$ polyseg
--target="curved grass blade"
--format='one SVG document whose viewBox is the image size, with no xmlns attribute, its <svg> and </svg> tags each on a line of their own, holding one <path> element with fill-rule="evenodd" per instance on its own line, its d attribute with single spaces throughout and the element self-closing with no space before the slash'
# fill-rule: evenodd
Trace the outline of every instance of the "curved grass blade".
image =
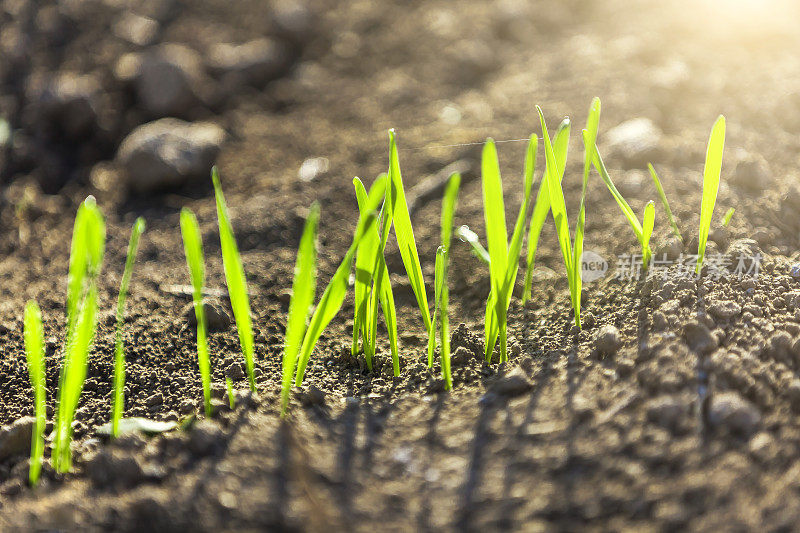
<svg viewBox="0 0 800 533">
<path fill-rule="evenodd" d="M 230 302 L 236 323 L 240 344 L 245 361 L 248 379 L 251 391 L 255 392 L 256 388 L 254 376 L 254 345 L 251 316 L 246 277 L 241 258 L 236 242 L 226 203 L 219 179 L 217 168 L 212 167 L 212 180 L 214 188 L 224 269 Z"/>
<path fill-rule="evenodd" d="M 203 302 L 203 290 L 205 273 L 201 235 L 199 225 L 193 212 L 187 208 L 183 208 L 180 217 L 180 223 L 185 253 L 193 289 L 193 301 L 197 325 L 197 341 L 198 363 L 203 389 L 205 413 L 207 417 L 211 417 L 211 372 L 206 333 L 206 323 Z"/>
<path fill-rule="evenodd" d="M 666 196 L 661 183 L 655 170 L 652 164 L 648 163 L 648 168 L 657 191 L 661 202 L 668 217 L 668 219 L 674 235 L 683 243 L 683 239 L 681 233 L 671 210 Z"/>
<path fill-rule="evenodd" d="M 696 274 L 700 272 L 704 258 L 713 212 L 715 206 L 720 179 L 726 129 L 725 117 L 720 115 L 713 126 L 708 143 L 704 170 L 703 191 L 701 207 L 699 235 L 698 258 L 696 268 Z"/>
<path fill-rule="evenodd" d="M 294 276 L 286 326 L 286 331 L 282 364 L 282 380 L 281 409 L 282 417 L 287 413 L 290 392 L 298 355 L 306 328 L 306 324 L 312 308 L 316 286 L 317 274 L 317 233 L 320 214 L 320 204 L 314 201 L 307 216 L 298 251 L 294 272 Z"/>
<path fill-rule="evenodd" d="M 372 186 L 369 192 L 366 211 L 360 215 L 353 241 L 340 265 L 325 290 L 313 314 L 309 325 L 306 331 L 300 351 L 295 381 L 297 387 L 302 384 L 306 367 L 316 343 L 324 330 L 340 309 L 344 300 L 348 286 L 348 280 L 356 250 L 361 240 L 367 231 L 371 231 L 372 225 L 377 218 L 376 211 L 384 195 L 387 184 L 387 178 L 379 178 Z"/>
<path fill-rule="evenodd" d="M 729 225 L 732 218 L 735 212 L 735 208 L 730 207 L 724 216 L 722 222 L 723 227 L 727 227 Z"/>
<path fill-rule="evenodd" d="M 650 263 L 652 252 L 649 245 L 654 226 L 655 210 L 653 201 L 651 200 L 646 204 L 643 216 L 643 233 L 642 238 L 643 260 L 643 264 L 646 268 Z"/>
<path fill-rule="evenodd" d="M 44 336 L 40 309 L 34 300 L 27 302 L 24 315 L 24 342 L 29 376 L 34 394 L 34 404 L 35 422 L 33 430 L 31 445 L 31 455 L 29 471 L 29 484 L 34 487 L 38 482 L 40 476 L 44 451 L 44 433 L 46 424 Z"/>
<path fill-rule="evenodd" d="M 405 269 L 423 319 L 424 325 L 429 336 L 433 334 L 425 284 L 407 204 L 399 163 L 395 134 L 394 130 L 389 130 L 390 142 L 390 156 L 389 179 L 391 189 L 390 194 L 394 197 L 393 214 L 393 222 L 398 246 Z M 432 361 L 433 354 L 429 353 L 428 360 Z"/>
<path fill-rule="evenodd" d="M 358 332 L 360 331 L 363 339 L 364 353 L 368 369 L 372 371 L 376 343 L 377 323 L 377 295 L 380 289 L 376 284 L 383 280 L 383 276 L 378 277 L 378 268 L 380 263 L 376 254 L 382 255 L 383 251 L 380 247 L 383 235 L 378 231 L 367 231 L 359 243 L 356 254 L 355 296 L 354 345 L 351 353 L 355 356 L 358 352 Z M 360 213 L 367 209 L 368 194 L 360 179 L 356 177 L 353 181 Z"/>
<path fill-rule="evenodd" d="M 473 254 L 483 262 L 488 265 L 490 264 L 490 259 L 488 251 L 482 246 L 476 233 L 474 233 L 467 225 L 463 225 L 456 229 L 455 234 L 460 240 L 469 244 L 472 250 Z"/>
<path fill-rule="evenodd" d="M 138 248 L 139 239 L 145 228 L 145 220 L 139 216 L 133 225 L 128 247 L 126 261 L 121 282 L 117 305 L 115 340 L 115 355 L 113 401 L 111 421 L 111 435 L 115 438 L 119 436 L 119 422 L 122 416 L 124 404 L 125 360 L 122 333 L 124 322 L 124 312 L 128 289 Z"/>
<path fill-rule="evenodd" d="M 532 286 L 532 278 L 538 241 L 547 216 L 550 211 L 549 189 L 544 175 L 543 177 L 535 201 L 528 234 L 526 269 L 522 301 L 523 305 L 530 297 Z M 555 143 L 565 147 L 556 156 L 556 161 L 560 172 L 559 181 L 563 180 L 565 166 L 567 154 L 568 142 L 559 140 L 563 138 L 568 140 L 571 127 L 570 119 L 565 118 L 560 124 L 557 130 Z"/>
</svg>

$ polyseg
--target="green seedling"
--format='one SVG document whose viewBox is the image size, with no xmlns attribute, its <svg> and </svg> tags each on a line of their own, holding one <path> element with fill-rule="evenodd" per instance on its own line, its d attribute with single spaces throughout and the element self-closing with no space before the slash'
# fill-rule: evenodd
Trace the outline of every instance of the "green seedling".
<svg viewBox="0 0 800 533">
<path fill-rule="evenodd" d="M 116 317 L 115 346 L 115 359 L 112 414 L 111 418 L 112 426 L 112 436 L 116 439 L 119 435 L 119 423 L 123 413 L 124 405 L 125 359 L 122 332 L 124 324 L 124 312 L 128 289 L 138 248 L 139 239 L 145 228 L 145 220 L 140 217 L 134 222 L 127 251 L 127 256 L 120 287 L 117 304 Z"/>
<path fill-rule="evenodd" d="M 474 255 L 487 265 L 490 265 L 490 259 L 488 251 L 480 243 L 478 235 L 474 232 L 466 225 L 463 225 L 456 229 L 455 234 L 460 240 L 469 244 Z"/>
<path fill-rule="evenodd" d="M 294 272 L 294 276 L 287 320 L 282 367 L 282 386 L 281 407 L 282 417 L 287 413 L 290 392 L 298 355 L 306 329 L 306 325 L 312 308 L 316 288 L 317 270 L 317 233 L 320 214 L 320 205 L 315 202 L 311 206 L 306 220 L 299 247 Z"/>
<path fill-rule="evenodd" d="M 648 164 L 648 168 L 662 204 L 667 215 L 674 235 L 683 243 L 683 239 L 681 233 L 671 210 L 666 196 L 657 174 L 652 164 Z"/>
<path fill-rule="evenodd" d="M 219 177 L 216 166 L 212 170 L 212 179 L 215 191 L 216 205 L 219 225 L 220 239 L 225 274 L 231 306 L 236 322 L 241 347 L 245 360 L 248 379 L 251 391 L 256 392 L 256 386 L 254 376 L 254 344 L 249 301 L 246 278 L 242 262 L 235 239 Z"/>
<path fill-rule="evenodd" d="M 359 244 L 356 257 L 355 308 L 353 356 L 358 353 L 357 346 L 360 332 L 363 342 L 365 358 L 368 369 L 372 371 L 373 359 L 376 353 L 378 302 L 382 308 L 390 342 L 394 375 L 399 377 L 399 350 L 395 303 L 384 252 L 393 218 L 393 201 L 391 188 L 387 188 L 378 226 L 375 232 L 368 232 Z M 360 214 L 367 209 L 368 194 L 363 184 L 357 177 L 353 179 Z M 379 179 L 386 179 L 385 174 Z"/>
<path fill-rule="evenodd" d="M 388 179 L 380 176 L 372 186 L 369 192 L 364 211 L 360 214 L 353 240 L 345 256 L 325 290 L 312 316 L 308 327 L 306 331 L 297 361 L 297 368 L 295 380 L 295 386 L 301 386 L 305 371 L 312 352 L 323 331 L 340 310 L 347 292 L 349 275 L 352 268 L 354 256 L 361 241 L 368 231 L 373 231 L 372 226 L 378 216 L 376 212 L 385 193 Z"/>
<path fill-rule="evenodd" d="M 731 220 L 735 212 L 735 208 L 729 208 L 724 217 L 723 218 L 722 223 L 723 227 L 725 227 L 729 226 Z"/>
<path fill-rule="evenodd" d="M 405 195 L 397 151 L 396 140 L 394 130 L 390 130 L 390 164 L 389 171 L 390 193 L 394 199 L 393 206 L 393 221 L 396 238 L 401 257 L 419 308 L 422 315 L 423 322 L 429 337 L 434 335 L 428 304 L 425 283 L 419 258 Z M 433 353 L 428 349 L 428 366 L 433 367 Z"/>
<path fill-rule="evenodd" d="M 550 203 L 549 188 L 546 179 L 542 179 L 535 202 L 529 230 L 526 259 L 527 259 L 522 300 L 523 305 L 530 298 L 535 257 L 540 235 L 547 216 L 550 211 Z M 559 183 L 563 180 L 565 166 L 568 150 L 568 144 L 571 125 L 569 118 L 565 118 L 558 127 L 553 144 L 555 157 L 559 170 Z"/>
<path fill-rule="evenodd" d="M 232 380 L 226 376 L 226 389 L 228 397 L 229 403 L 229 407 L 231 410 L 235 409 L 236 404 L 232 386 Z"/>
<path fill-rule="evenodd" d="M 35 301 L 29 301 L 26 306 L 24 316 L 24 342 L 29 375 L 34 395 L 34 403 L 35 423 L 33 429 L 31 445 L 31 455 L 29 471 L 29 484 L 34 487 L 38 482 L 41 472 L 44 450 L 44 434 L 46 422 L 44 336 L 40 309 Z"/>
<path fill-rule="evenodd" d="M 650 241 L 654 220 L 654 206 L 652 201 L 648 202 L 645 207 L 642 222 L 640 222 L 633 210 L 615 186 L 610 176 L 598 151 L 596 149 L 594 157 L 594 163 L 595 167 L 623 213 L 631 226 L 640 244 L 642 252 L 642 264 L 644 268 L 648 268 L 652 255 L 652 250 L 650 246 Z"/>
<path fill-rule="evenodd" d="M 490 293 L 487 300 L 485 324 L 485 359 L 489 362 L 499 338 L 500 362 L 507 361 L 507 323 L 506 318 L 512 292 L 517 276 L 519 260 L 533 181 L 538 143 L 538 137 L 532 134 L 527 148 L 524 169 L 524 196 L 509 245 L 505 217 L 502 183 L 496 149 L 494 141 L 489 139 L 484 146 L 482 160 L 482 184 L 488 248 L 490 259 Z"/>
<path fill-rule="evenodd" d="M 441 348 L 440 352 L 441 368 L 446 390 L 452 390 L 452 378 L 450 364 L 449 324 L 448 309 L 449 291 L 448 287 L 449 255 L 453 230 L 453 221 L 461 179 L 460 174 L 454 173 L 450 177 L 446 187 L 442 203 L 441 224 L 441 238 L 442 244 L 437 250 L 435 266 L 435 303 L 434 314 L 432 319 L 434 332 L 429 341 L 434 343 L 433 347 L 429 346 L 429 351 L 435 350 L 435 333 L 437 329 L 437 322 L 439 327 Z"/>
<path fill-rule="evenodd" d="M 726 127 L 725 117 L 720 115 L 713 126 L 708 143 L 704 170 L 703 185 L 699 233 L 698 257 L 695 273 L 699 274 L 703 263 L 713 212 L 715 205 L 719 186 L 725 139 Z"/>
<path fill-rule="evenodd" d="M 60 373 L 52 459 L 54 469 L 60 473 L 68 472 L 71 467 L 71 456 L 72 424 L 87 373 L 88 355 L 95 332 L 97 305 L 97 281 L 101 268 L 105 250 L 106 225 L 103 216 L 96 204 L 94 197 L 90 196 L 79 207 L 74 226 L 69 266 L 67 302 L 67 329 L 63 362 Z"/>
<path fill-rule="evenodd" d="M 191 280 L 193 301 L 197 325 L 197 344 L 198 364 L 200 371 L 203 390 L 205 414 L 208 418 L 212 416 L 211 403 L 211 368 L 207 342 L 205 312 L 203 304 L 203 291 L 205 272 L 201 234 L 197 218 L 189 208 L 183 208 L 180 217 L 180 223 L 184 249 Z"/>
</svg>

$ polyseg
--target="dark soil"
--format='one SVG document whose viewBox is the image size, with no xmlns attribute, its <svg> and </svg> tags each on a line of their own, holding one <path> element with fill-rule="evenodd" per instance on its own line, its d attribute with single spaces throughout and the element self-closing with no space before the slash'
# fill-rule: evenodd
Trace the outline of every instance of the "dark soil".
<svg viewBox="0 0 800 533">
<path fill-rule="evenodd" d="M 211 79 L 217 93 L 182 119 L 215 121 L 230 134 L 217 160 L 250 285 L 256 335 L 258 396 L 249 396 L 235 326 L 210 334 L 216 417 L 204 421 L 194 335 L 181 312 L 191 298 L 179 286 L 189 283 L 178 225 L 180 207 L 196 210 L 205 239 L 208 288 L 227 302 L 211 184 L 138 197 L 95 177 L 107 168 L 122 137 L 150 118 L 112 74 L 119 56 L 138 49 L 110 31 L 127 2 L 44 2 L 0 1 L 0 111 L 21 139 L 0 152 L 3 193 L 0 209 L 0 426 L 33 413 L 20 321 L 26 299 L 37 299 L 46 318 L 48 401 L 55 393 L 63 336 L 67 260 L 74 212 L 82 199 L 93 193 L 109 219 L 107 254 L 101 282 L 101 318 L 77 419 L 74 473 L 60 477 L 46 468 L 40 488 L 28 489 L 25 453 L 0 461 L 0 530 L 242 531 L 246 530 L 375 531 L 438 530 L 793 530 L 800 516 L 800 281 L 791 267 L 798 262 L 800 89 L 797 77 L 798 9 L 787 2 L 695 2 L 672 6 L 632 0 L 547 2 L 308 2 L 309 28 L 297 36 L 275 21 L 281 8 L 248 1 L 144 2 L 161 22 L 157 42 L 180 42 L 202 53 L 212 44 L 276 35 L 292 47 L 291 68 L 263 86 L 229 86 Z M 398 129 L 403 175 L 411 197 L 421 195 L 414 186 L 456 160 L 466 168 L 456 220 L 484 235 L 478 144 L 483 138 L 519 139 L 539 130 L 533 104 L 541 104 L 553 128 L 565 113 L 576 117 L 564 186 L 573 223 L 580 191 L 581 149 L 577 134 L 594 95 L 603 98 L 600 145 L 613 176 L 637 213 L 656 195 L 647 174 L 605 144 L 602 133 L 630 118 L 647 117 L 664 133 L 652 154 L 686 240 L 697 232 L 705 142 L 718 113 L 728 116 L 726 156 L 712 235 L 712 252 L 763 256 L 758 279 L 710 275 L 622 282 L 611 277 L 584 286 L 584 330 L 573 329 L 563 265 L 550 219 L 540 241 L 532 300 L 524 307 L 516 297 L 509 313 L 511 361 L 485 365 L 480 357 L 488 271 L 460 241 L 453 246 L 450 294 L 454 349 L 454 392 L 443 393 L 438 368 L 426 369 L 424 330 L 395 245 L 387 249 L 401 324 L 402 374 L 393 379 L 384 330 L 376 370 L 349 356 L 351 299 L 323 336 L 285 422 L 278 417 L 280 365 L 288 292 L 305 211 L 314 199 L 321 200 L 320 280 L 327 283 L 348 245 L 356 219 L 351 176 L 374 177 L 387 167 L 387 128 Z M 182 421 L 182 428 L 150 439 L 133 434 L 107 444 L 95 434 L 110 412 L 115 300 L 130 226 L 138 215 L 147 219 L 126 315 L 126 416 Z M 76 136 L 35 109 L 36 81 L 65 71 L 96 75 L 105 95 L 96 122 Z M 589 188 L 586 247 L 610 259 L 637 251 L 635 237 L 603 183 L 593 175 Z M 422 194 L 412 218 L 424 271 L 432 280 L 441 202 Z M 509 222 L 519 206 L 524 143 L 499 143 Z M 296 178 L 299 167 L 309 157 L 327 157 L 329 172 L 307 183 Z M 658 205 L 655 249 L 671 239 L 666 217 Z M 234 410 L 225 407 L 224 377 L 233 377 L 239 400 Z M 767 161 L 756 187 L 743 164 L 763 156 Z M 727 208 L 737 208 L 729 229 L 720 226 Z"/>
</svg>

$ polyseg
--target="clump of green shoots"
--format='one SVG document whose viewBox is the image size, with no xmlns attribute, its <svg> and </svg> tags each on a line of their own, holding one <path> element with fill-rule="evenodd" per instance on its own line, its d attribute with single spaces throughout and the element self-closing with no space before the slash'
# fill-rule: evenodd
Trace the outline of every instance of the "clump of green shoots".
<svg viewBox="0 0 800 533">
<path fill-rule="evenodd" d="M 576 227 L 574 244 L 571 239 L 563 190 L 561 186 L 562 167 L 566 162 L 566 148 L 562 149 L 565 155 L 557 157 L 547 129 L 543 111 L 537 106 L 541 124 L 546 156 L 545 179 L 550 200 L 550 210 L 553 215 L 559 243 L 567 273 L 570 296 L 575 318 L 575 326 L 581 327 L 580 313 L 581 305 L 581 259 L 582 255 L 585 223 L 585 199 L 591 162 L 596 156 L 596 140 L 601 107 L 599 98 L 594 98 L 591 104 L 587 120 L 587 127 L 581 131 L 585 150 L 582 192 L 578 220 Z"/>
<path fill-rule="evenodd" d="M 674 235 L 683 243 L 683 239 L 681 233 L 671 210 L 666 196 L 660 181 L 653 165 L 648 163 L 648 168 L 649 170 L 660 199 L 666 213 Z"/>
<path fill-rule="evenodd" d="M 372 370 L 374 357 L 376 353 L 378 302 L 382 308 L 389 338 L 392 358 L 394 376 L 400 376 L 398 336 L 394 298 L 384 253 L 393 218 L 393 200 L 390 188 L 387 188 L 378 226 L 375 232 L 367 232 L 359 244 L 356 256 L 355 307 L 352 354 L 357 355 L 358 349 L 359 333 L 363 341 L 363 349 L 368 369 Z M 360 214 L 367 208 L 368 193 L 359 178 L 353 179 Z M 382 175 L 381 179 L 387 179 Z"/>
<path fill-rule="evenodd" d="M 695 273 L 699 274 L 703 263 L 713 212 L 715 205 L 719 186 L 725 140 L 726 126 L 725 116 L 720 115 L 712 128 L 708 143 L 704 169 L 703 186 L 699 232 L 698 257 Z"/>
<path fill-rule="evenodd" d="M 111 433 L 114 438 L 119 437 L 119 423 L 123 413 L 124 405 L 125 359 L 122 332 L 124 324 L 124 312 L 128 289 L 138 248 L 139 239 L 145 228 L 145 220 L 140 217 L 134 222 L 127 251 L 127 256 L 119 291 L 116 314 L 115 349 L 115 358 L 112 415 L 111 420 Z"/>
<path fill-rule="evenodd" d="M 68 472 L 71 466 L 71 455 L 72 423 L 87 373 L 88 355 L 96 327 L 97 297 L 97 279 L 101 269 L 105 248 L 106 227 L 103 216 L 96 204 L 94 197 L 90 196 L 79 207 L 74 225 L 69 266 L 67 304 L 67 329 L 64 359 L 59 378 L 58 400 L 52 459 L 53 466 L 57 472 Z"/>
<path fill-rule="evenodd" d="M 393 221 L 397 243 L 408 278 L 416 298 L 429 339 L 435 334 L 432 325 L 428 304 L 424 278 L 417 250 L 416 243 L 406 200 L 397 151 L 396 139 L 394 130 L 390 130 L 390 153 L 389 184 L 393 207 Z M 428 368 L 433 366 L 433 353 L 429 342 L 428 357 Z"/>
<path fill-rule="evenodd" d="M 319 203 L 314 202 L 311 207 L 307 216 L 298 251 L 294 273 L 294 277 L 286 327 L 283 359 L 282 360 L 282 387 L 281 408 L 282 416 L 285 416 L 288 405 L 290 392 L 298 355 L 306 328 L 306 324 L 311 311 L 315 293 L 317 274 L 316 264 L 317 260 L 317 232 L 320 213 Z"/>
<path fill-rule="evenodd" d="M 205 273 L 201 235 L 196 216 L 189 208 L 182 208 L 180 216 L 180 224 L 185 253 L 193 290 L 193 302 L 197 325 L 197 345 L 198 361 L 203 389 L 205 413 L 207 417 L 211 417 L 212 413 L 211 404 L 211 369 L 207 341 L 205 312 L 203 304 L 203 290 Z"/>
<path fill-rule="evenodd" d="M 236 323 L 240 342 L 246 365 L 248 379 L 251 391 L 256 392 L 256 386 L 254 376 L 254 345 L 249 301 L 246 278 L 241 259 L 235 239 L 219 177 L 216 166 L 212 170 L 212 179 L 214 187 L 224 268 L 229 297 Z"/>
<path fill-rule="evenodd" d="M 349 276 L 357 249 L 366 234 L 373 231 L 372 227 L 377 218 L 377 210 L 385 194 L 387 186 L 387 178 L 381 176 L 373 184 L 368 194 L 364 209 L 360 214 L 353 240 L 344 258 L 331 279 L 311 317 L 310 322 L 305 332 L 299 354 L 296 358 L 297 366 L 295 381 L 295 386 L 301 386 L 305 370 L 313 350 L 323 331 L 340 310 L 347 292 Z M 295 357 L 290 356 L 284 358 L 284 375 L 294 372 L 293 367 L 287 369 L 287 358 L 290 364 Z M 300 314 L 307 312 L 307 308 L 298 310 Z M 285 389 L 283 394 L 289 394 Z M 293 306 L 290 302 L 290 311 Z M 284 390 L 286 385 L 284 381 Z"/>
<path fill-rule="evenodd" d="M 485 359 L 490 362 L 496 344 L 499 338 L 500 362 L 507 361 L 507 313 L 518 270 L 518 264 L 533 181 L 538 143 L 538 137 L 532 134 L 527 148 L 524 171 L 524 196 L 509 245 L 506 225 L 502 183 L 495 144 L 491 138 L 484 145 L 482 160 L 482 183 L 488 250 L 490 258 L 490 293 L 487 299 L 485 325 Z"/>
<path fill-rule="evenodd" d="M 453 221 L 461 179 L 460 174 L 454 173 L 450 177 L 446 187 L 442 203 L 441 224 L 441 239 L 442 243 L 437 250 L 435 266 L 435 306 L 432 320 L 434 332 L 429 341 L 434 344 L 432 349 L 435 350 L 435 334 L 438 321 L 441 347 L 440 354 L 442 376 L 445 383 L 445 390 L 452 390 L 452 379 L 450 361 L 449 317 L 448 313 L 449 291 L 448 285 L 449 253 L 453 229 Z"/>
<path fill-rule="evenodd" d="M 532 279 L 536 252 L 540 235 L 547 216 L 550 211 L 550 200 L 548 183 L 546 179 L 542 179 L 536 198 L 529 229 L 526 259 L 527 259 L 522 300 L 523 305 L 529 299 L 532 289 Z M 558 127 L 553 144 L 554 153 L 559 172 L 559 183 L 563 180 L 568 149 L 569 136 L 571 125 L 569 118 L 565 118 Z"/>
<path fill-rule="evenodd" d="M 36 302 L 31 300 L 26 305 L 24 316 L 24 341 L 29 375 L 34 394 L 34 404 L 35 422 L 32 435 L 31 454 L 29 473 L 29 484 L 34 487 L 38 482 L 41 472 L 44 450 L 44 434 L 46 422 L 45 388 L 44 336 L 40 309 Z"/>
</svg>

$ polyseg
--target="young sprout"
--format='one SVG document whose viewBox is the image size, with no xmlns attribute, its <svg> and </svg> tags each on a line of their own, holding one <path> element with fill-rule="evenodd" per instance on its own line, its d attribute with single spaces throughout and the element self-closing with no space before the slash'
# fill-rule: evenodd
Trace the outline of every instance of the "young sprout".
<svg viewBox="0 0 800 533">
<path fill-rule="evenodd" d="M 400 169 L 394 130 L 390 130 L 390 164 L 389 171 L 390 193 L 394 199 L 393 206 L 393 222 L 398 246 L 405 269 L 422 315 L 424 325 L 429 337 L 434 335 L 428 305 L 425 283 L 419 258 L 405 195 Z M 433 354 L 430 350 L 429 342 L 428 361 L 428 366 L 433 367 Z"/>
<path fill-rule="evenodd" d="M 29 375 L 34 394 L 34 402 L 35 424 L 33 429 L 29 473 L 29 484 L 34 487 L 38 482 L 40 476 L 44 451 L 44 434 L 46 422 L 45 387 L 44 337 L 40 310 L 36 302 L 30 300 L 26 305 L 24 316 L 24 342 Z"/>
<path fill-rule="evenodd" d="M 251 390 L 255 392 L 256 388 L 254 376 L 254 345 L 249 301 L 246 278 L 241 259 L 235 239 L 219 177 L 216 166 L 212 170 L 212 179 L 215 191 L 216 205 L 219 224 L 220 238 L 226 282 L 230 300 L 237 327 L 240 343 L 245 360 L 248 378 Z"/>
<path fill-rule="evenodd" d="M 490 293 L 487 300 L 485 324 L 485 357 L 487 362 L 491 361 L 492 354 L 499 337 L 500 362 L 507 361 L 507 327 L 506 318 L 513 288 L 516 280 L 526 218 L 531 195 L 538 143 L 538 137 L 532 134 L 527 149 L 524 170 L 524 196 L 509 245 L 506 226 L 502 184 L 494 140 L 489 139 L 484 146 L 482 161 L 482 176 L 484 207 L 488 248 L 490 259 Z"/>
<path fill-rule="evenodd" d="M 206 334 L 206 321 L 203 303 L 204 265 L 202 242 L 199 225 L 193 212 L 187 208 L 183 208 L 180 217 L 180 223 L 185 253 L 193 290 L 193 301 L 197 325 L 197 342 L 198 364 L 200 371 L 203 390 L 205 413 L 207 417 L 212 417 L 211 402 L 211 369 Z"/>
<path fill-rule="evenodd" d="M 306 328 L 306 324 L 313 304 L 317 275 L 317 232 L 320 213 L 320 205 L 314 201 L 307 216 L 298 251 L 287 320 L 282 367 L 282 384 L 281 407 L 282 417 L 286 414 L 297 358 Z"/>
<path fill-rule="evenodd" d="M 453 221 L 461 179 L 460 174 L 454 173 L 450 177 L 446 187 L 442 203 L 441 224 L 441 238 L 442 244 L 437 250 L 435 266 L 435 306 L 433 320 L 434 334 L 429 341 L 434 343 L 433 350 L 435 350 L 435 333 L 438 321 L 439 326 L 441 349 L 440 353 L 442 376 L 445 382 L 446 390 L 452 390 L 452 378 L 450 364 L 449 324 L 448 309 L 449 292 L 448 287 L 448 259 L 453 227 Z"/>
<path fill-rule="evenodd" d="M 393 201 L 391 189 L 387 189 L 380 217 L 381 221 L 375 233 L 369 232 L 364 237 L 358 247 L 356 259 L 356 316 L 354 322 L 354 335 L 353 356 L 357 353 L 357 345 L 360 332 L 363 339 L 364 353 L 368 369 L 372 371 L 372 362 L 376 352 L 378 305 L 379 301 L 382 308 L 390 342 L 394 375 L 399 377 L 399 353 L 395 303 L 384 255 L 385 248 L 392 223 Z M 362 183 L 357 177 L 353 179 L 360 214 L 367 208 L 368 194 Z M 386 179 L 384 174 L 380 179 Z"/>
<path fill-rule="evenodd" d="M 550 201 L 548 184 L 546 179 L 542 179 L 536 198 L 528 235 L 527 258 L 522 303 L 526 303 L 530 296 L 532 288 L 532 278 L 538 241 L 547 216 L 550 211 Z M 569 118 L 565 118 L 558 127 L 553 145 L 555 157 L 559 169 L 559 183 L 563 180 L 565 166 L 568 150 L 568 144 L 571 125 Z"/>
<path fill-rule="evenodd" d="M 360 214 L 353 240 L 345 256 L 325 290 L 312 316 L 308 327 L 306 331 L 297 361 L 297 368 L 295 380 L 295 386 L 301 386 L 305 370 L 313 350 L 323 331 L 340 310 L 347 292 L 349 276 L 356 251 L 361 241 L 368 231 L 373 231 L 372 226 L 377 217 L 376 211 L 385 193 L 388 179 L 379 176 L 370 189 L 364 211 Z"/>
<path fill-rule="evenodd" d="M 645 207 L 643 218 L 641 224 L 634 212 L 627 202 L 615 186 L 608 173 L 601 156 L 595 149 L 594 164 L 604 182 L 631 226 L 640 244 L 642 252 L 642 264 L 645 269 L 649 266 L 652 255 L 652 250 L 649 244 L 652 231 L 652 221 L 649 217 L 654 217 L 654 208 L 652 200 Z M 650 231 L 646 231 L 649 226 Z"/>
<path fill-rule="evenodd" d="M 236 404 L 232 386 L 232 380 L 228 377 L 226 377 L 226 389 L 228 397 L 229 403 L 229 407 L 231 410 L 235 409 Z"/>
<path fill-rule="evenodd" d="M 728 210 L 724 216 L 722 222 L 723 227 L 727 227 L 729 225 L 732 218 L 735 212 L 735 208 L 732 207 L 728 209 Z"/>
<path fill-rule="evenodd" d="M 456 229 L 455 234 L 460 240 L 469 244 L 472 250 L 473 254 L 486 264 L 490 265 L 490 259 L 489 254 L 479 241 L 479 238 L 467 225 L 463 225 Z"/>
<path fill-rule="evenodd" d="M 63 363 L 60 373 L 52 461 L 55 470 L 62 473 L 70 471 L 71 466 L 71 454 L 72 424 L 87 373 L 88 357 L 96 325 L 97 297 L 97 281 L 104 256 L 106 228 L 104 219 L 93 197 L 89 196 L 79 207 L 74 226 L 69 268 L 67 303 L 67 329 Z"/>
<path fill-rule="evenodd" d="M 720 115 L 713 126 L 708 143 L 704 170 L 703 185 L 699 233 L 698 258 L 695 273 L 699 274 L 702 267 L 714 208 L 716 201 L 720 179 L 726 129 L 726 122 L 724 116 Z"/>
<path fill-rule="evenodd" d="M 662 204 L 668 217 L 673 233 L 682 243 L 684 241 L 675 219 L 671 210 L 666 196 L 657 174 L 652 164 L 648 163 L 648 167 Z"/>
<path fill-rule="evenodd" d="M 119 437 L 119 423 L 123 413 L 124 405 L 125 361 L 122 333 L 124 322 L 124 312 L 128 289 L 138 248 L 139 239 L 145 228 L 145 221 L 140 216 L 133 225 L 127 252 L 127 256 L 120 287 L 118 298 L 116 316 L 115 347 L 115 358 L 112 413 L 111 422 L 111 433 L 114 438 Z"/>
</svg>

